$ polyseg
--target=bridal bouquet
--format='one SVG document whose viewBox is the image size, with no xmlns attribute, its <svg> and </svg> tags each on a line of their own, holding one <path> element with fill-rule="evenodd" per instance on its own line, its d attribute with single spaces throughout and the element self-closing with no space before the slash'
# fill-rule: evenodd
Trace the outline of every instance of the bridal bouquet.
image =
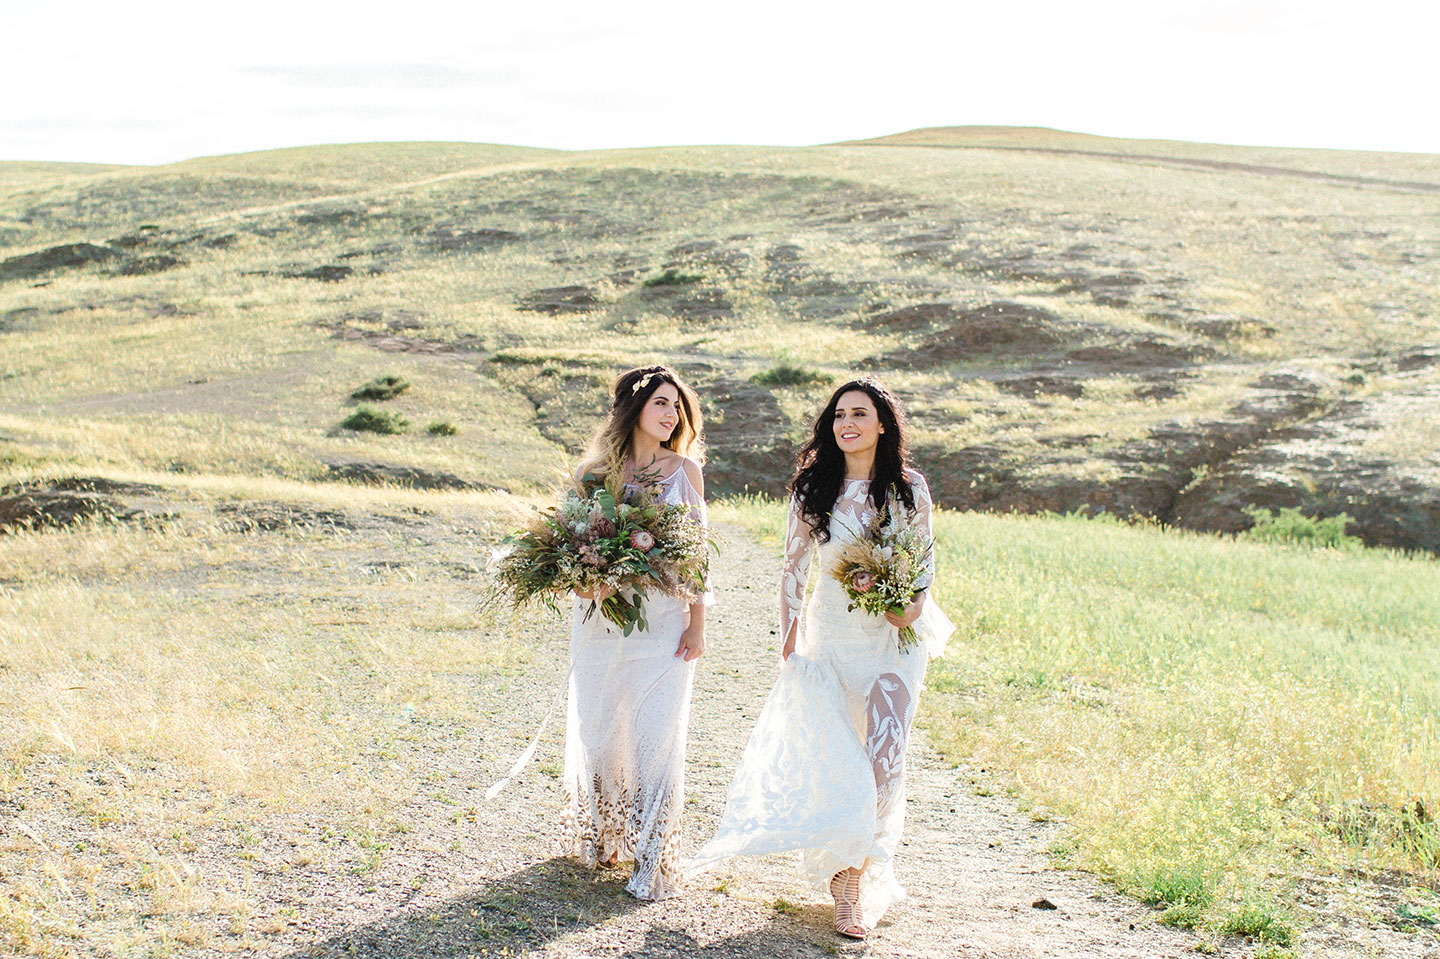
<svg viewBox="0 0 1440 959">
<path fill-rule="evenodd" d="M 892 491 L 885 506 L 870 520 L 864 534 L 842 547 L 829 573 L 840 582 L 851 601 L 847 609 L 852 611 L 858 608 L 871 615 L 880 616 L 888 611 L 901 616 L 918 591 L 926 586 L 929 573 L 926 562 L 933 544 L 924 538 L 919 528 L 890 522 L 891 506 L 896 500 Z M 898 642 L 902 650 L 918 641 L 913 625 L 899 629 Z"/>
<path fill-rule="evenodd" d="M 650 590 L 693 600 L 703 594 L 708 565 L 705 530 L 693 520 L 689 506 L 656 501 L 654 484 L 637 474 L 638 488 L 598 483 L 588 473 L 579 489 L 568 490 L 557 505 L 536 512 L 525 525 L 502 540 L 502 548 L 492 556 L 493 595 L 505 595 L 514 608 L 536 600 L 556 610 L 558 599 L 572 590 L 592 592 L 604 586 L 613 593 L 598 604 L 604 617 L 630 635 L 636 628 L 647 630 L 642 594 Z M 585 618 L 593 614 L 596 604 L 593 600 Z"/>
</svg>

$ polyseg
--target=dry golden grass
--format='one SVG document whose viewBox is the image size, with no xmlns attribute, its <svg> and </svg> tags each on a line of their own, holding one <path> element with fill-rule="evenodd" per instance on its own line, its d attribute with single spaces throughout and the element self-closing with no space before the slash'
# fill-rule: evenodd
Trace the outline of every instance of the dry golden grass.
<svg viewBox="0 0 1440 959">
<path fill-rule="evenodd" d="M 494 493 L 439 494 L 227 476 L 172 476 L 131 472 L 116 479 L 170 482 L 178 516 L 160 529 L 101 524 L 0 536 L 0 800 L 20 810 L 0 852 L 0 870 L 14 879 L 0 915 L 0 943 L 26 954 L 68 956 L 73 948 L 123 956 L 261 942 L 278 920 L 256 894 L 256 843 L 281 844 L 287 868 L 352 872 L 372 869 L 404 822 L 406 803 L 445 787 L 431 775 L 432 758 L 472 742 L 476 727 L 501 701 L 482 692 L 530 663 L 536 629 L 552 627 L 481 612 L 476 578 L 486 545 L 519 501 Z M 236 532 L 225 508 L 276 505 L 303 521 L 309 510 L 330 511 L 354 528 L 296 527 L 268 532 Z"/>
<path fill-rule="evenodd" d="M 567 153 L 460 144 L 318 147 L 149 168 L 0 167 L 0 259 L 79 239 L 112 239 L 147 223 L 229 244 L 181 246 L 183 266 L 128 278 L 94 266 L 0 285 L 0 483 L 91 474 L 165 487 L 179 516 L 158 531 L 102 525 L 0 538 L 0 800 L 25 799 L 25 827 L 0 846 L 0 870 L 21 877 L 0 905 L 3 948 L 59 956 L 76 948 L 139 955 L 258 941 L 272 923 L 246 892 L 259 822 L 296 869 L 372 869 L 407 797 L 431 787 L 424 751 L 455 747 L 475 721 L 476 690 L 529 664 L 511 624 L 473 611 L 474 544 L 509 507 L 498 493 L 433 494 L 320 482 L 331 463 L 367 460 L 444 472 L 529 495 L 550 484 L 567 460 L 526 377 L 577 375 L 599 383 L 632 362 L 689 363 L 708 383 L 746 379 L 784 361 L 840 379 L 874 367 L 917 409 L 915 441 L 945 450 L 995 443 L 1022 459 L 1075 435 L 1095 437 L 1034 471 L 1103 480 L 1118 470 L 1105 454 L 1161 425 L 1221 418 L 1260 372 L 1301 359 L 1337 381 L 1435 336 L 1440 302 L 1440 197 L 1242 173 L 1009 151 L 846 145 L 813 149 L 695 148 Z M 945 516 L 946 597 L 963 630 L 926 706 L 937 745 L 1004 771 L 1016 793 L 1073 823 L 1069 858 L 1144 894 L 1164 868 L 1198 869 L 1220 898 L 1283 895 L 1288 878 L 1345 867 L 1414 869 L 1392 814 L 1416 797 L 1436 807 L 1433 675 L 1415 643 L 1434 634 L 1432 566 L 1376 556 L 1331 560 L 1114 527 Z M 1041 360 L 997 354 L 921 369 L 867 364 L 916 343 L 918 334 L 874 329 L 870 314 L 919 302 L 1024 302 L 1108 335 L 1202 342 L 1137 306 L 1109 306 L 1003 270 L 1005 258 L 1059 259 L 1090 244 L 1096 267 L 1167 279 L 1184 307 L 1259 319 L 1274 336 L 1232 336 L 1175 400 L 1137 400 L 1131 370 L 1092 369 L 1078 398 L 1013 396 L 993 381 Z M 1434 477 L 1434 417 L 1398 398 L 1434 387 L 1435 369 L 1395 377 L 1370 369 L 1344 396 L 1394 399 L 1393 425 L 1352 438 L 1354 449 Z M 1176 156 L 1318 168 L 1338 175 L 1427 178 L 1432 160 L 1170 146 Z M 401 436 L 340 431 L 353 388 L 379 375 L 403 375 L 413 387 L 387 405 L 415 424 Z M 683 318 L 639 285 L 675 263 L 725 293 L 728 315 Z M 228 507 L 274 506 L 345 514 L 355 529 L 240 533 L 219 523 Z M 776 388 L 777 435 L 801 438 L 828 387 Z M 471 251 L 438 251 L 427 231 L 448 221 L 518 233 L 520 240 Z M 572 284 L 593 288 L 597 310 L 549 315 L 519 309 L 531 290 Z M 897 239 L 933 231 L 951 238 L 954 261 L 899 257 Z M 787 244 L 801 251 L 800 281 L 840 293 L 792 296 L 769 257 Z M 750 503 L 715 510 L 773 531 L 777 511 Z M 357 272 L 337 284 L 280 275 L 341 262 Z M 729 267 L 674 251 L 711 238 L 734 260 Z M 106 826 L 103 849 L 77 837 L 75 822 Z M 430 420 L 453 421 L 455 437 L 425 436 Z M 433 352 L 383 352 L 380 336 Z"/>
</svg>

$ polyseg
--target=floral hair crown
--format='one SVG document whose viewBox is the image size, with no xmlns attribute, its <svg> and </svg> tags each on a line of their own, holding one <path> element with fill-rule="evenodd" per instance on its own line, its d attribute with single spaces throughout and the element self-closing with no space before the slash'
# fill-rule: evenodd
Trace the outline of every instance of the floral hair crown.
<svg viewBox="0 0 1440 959">
<path fill-rule="evenodd" d="M 632 395 L 637 393 L 642 389 L 646 387 L 650 382 L 662 370 L 652 370 L 634 383 L 631 388 Z"/>
</svg>

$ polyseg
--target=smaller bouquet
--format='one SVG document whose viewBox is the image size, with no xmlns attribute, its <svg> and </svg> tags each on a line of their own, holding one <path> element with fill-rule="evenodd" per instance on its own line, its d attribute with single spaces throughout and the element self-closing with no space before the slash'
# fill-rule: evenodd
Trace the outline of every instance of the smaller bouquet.
<svg viewBox="0 0 1440 959">
<path fill-rule="evenodd" d="M 599 483 L 588 473 L 578 489 L 567 490 L 559 504 L 536 512 L 524 526 L 503 539 L 490 564 L 493 583 L 491 598 L 504 596 L 514 608 L 536 600 L 555 610 L 560 597 L 573 590 L 592 593 L 603 587 L 612 593 L 598 604 L 603 615 L 629 635 L 637 628 L 647 630 L 642 595 L 649 590 L 693 600 L 704 592 L 708 563 L 705 530 L 693 520 L 689 506 L 656 501 L 656 485 L 637 474 L 638 487 Z M 593 600 L 585 618 L 593 614 L 597 604 Z"/>
<path fill-rule="evenodd" d="M 919 528 L 890 521 L 896 497 L 892 489 L 884 507 L 871 518 L 863 535 L 853 540 L 842 548 L 829 572 L 842 585 L 851 601 L 847 609 L 852 611 L 858 608 L 871 615 L 880 616 L 887 612 L 902 615 L 916 593 L 927 586 L 930 573 L 927 561 L 933 544 L 924 538 Z M 918 641 L 913 625 L 899 629 L 898 645 L 903 650 Z"/>
</svg>

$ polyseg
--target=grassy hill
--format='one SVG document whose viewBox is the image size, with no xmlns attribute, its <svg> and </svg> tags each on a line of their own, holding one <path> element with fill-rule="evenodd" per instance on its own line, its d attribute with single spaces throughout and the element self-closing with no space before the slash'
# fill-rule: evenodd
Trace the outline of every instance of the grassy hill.
<svg viewBox="0 0 1440 959">
<path fill-rule="evenodd" d="M 1406 154 L 1387 152 L 1219 145 L 1183 141 L 1116 138 L 1037 127 L 968 126 L 925 128 L 849 143 L 861 145 L 962 148 L 1038 152 L 1074 156 L 1101 156 L 1129 161 L 1230 169 L 1249 168 L 1250 172 L 1310 179 L 1314 175 L 1407 184 L 1423 193 L 1440 187 L 1440 158 L 1433 154 Z"/>
<path fill-rule="evenodd" d="M 610 374 L 633 361 L 665 358 L 696 379 L 711 412 L 712 473 L 719 489 L 777 490 L 824 382 L 860 370 L 881 374 L 912 401 L 919 461 L 934 474 L 943 504 L 991 510 L 1102 510 L 1199 528 L 1239 529 L 1248 504 L 1351 514 L 1369 542 L 1434 550 L 1440 541 L 1435 505 L 1440 196 L 1397 184 L 1435 176 L 1435 160 L 1337 154 L 1310 157 L 1322 180 L 1272 172 L 1286 158 L 1240 148 L 1191 147 L 1218 167 L 1135 163 L 1122 154 L 1161 146 L 1041 131 L 959 130 L 808 149 L 689 148 L 571 153 L 464 144 L 389 144 L 319 147 L 197 160 L 156 168 L 0 172 L 0 364 L 7 456 L 34 469 L 83 461 L 74 437 L 107 435 L 94 454 L 111 466 L 321 476 L 334 460 L 363 453 L 510 487 L 543 480 L 589 428 Z M 353 384 L 383 371 L 415 377 L 411 414 L 453 418 L 462 432 L 444 443 L 419 434 L 368 442 L 333 432 Z M 763 386 L 751 378 L 782 363 L 822 374 L 818 387 Z M 515 463 L 482 454 L 500 432 Z"/>
<path fill-rule="evenodd" d="M 1166 908 L 1160 921 L 1198 930 L 1197 946 L 1285 955 L 1294 936 L 1352 945 L 1378 925 L 1425 955 L 1436 919 L 1435 562 L 1386 552 L 1296 551 L 1163 529 L 1238 530 L 1250 505 L 1349 515 L 1370 544 L 1440 549 L 1440 199 L 1438 158 L 1112 140 L 1051 131 L 958 128 L 800 150 L 744 147 L 561 152 L 475 144 L 359 144 L 198 159 L 159 168 L 0 163 L 0 529 L 11 508 L 131 520 L 0 534 L 0 809 L 25 812 L 0 857 L 16 893 L 0 901 L 0 948 L 52 956 L 303 946 L 314 905 L 285 883 L 365 883 L 413 854 L 404 833 L 417 811 L 467 817 L 431 776 L 435 753 L 472 742 L 476 717 L 505 709 L 508 678 L 564 658 L 554 621 L 476 614 L 479 563 L 514 499 L 533 499 L 551 485 L 602 414 L 609 377 L 636 362 L 667 361 L 685 371 L 706 402 L 711 492 L 779 491 L 795 445 L 833 383 L 858 371 L 880 374 L 910 402 L 918 458 L 941 502 L 942 597 L 960 627 L 948 659 L 933 666 L 922 721 L 944 755 L 988 771 L 974 781 L 1069 822 L 1060 856 Z M 374 406 L 409 421 L 398 434 L 346 430 L 359 386 L 391 375 L 409 388 Z M 773 536 L 776 504 L 737 497 L 714 514 Z M 958 510 L 1080 512 L 1066 519 L 960 514 Z"/>
</svg>

